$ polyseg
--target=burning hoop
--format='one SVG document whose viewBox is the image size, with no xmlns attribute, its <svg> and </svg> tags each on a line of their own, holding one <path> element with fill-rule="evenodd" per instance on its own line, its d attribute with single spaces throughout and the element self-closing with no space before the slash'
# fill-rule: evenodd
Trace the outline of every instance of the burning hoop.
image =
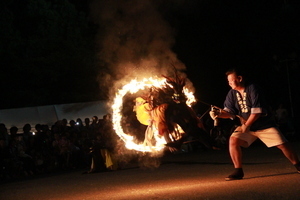
<svg viewBox="0 0 300 200">
<path fill-rule="evenodd" d="M 145 78 L 141 81 L 133 80 L 129 83 L 123 86 L 116 94 L 112 107 L 113 112 L 112 117 L 113 127 L 116 133 L 125 143 L 126 148 L 144 152 L 157 152 L 161 151 L 165 147 L 166 141 L 162 138 L 155 137 L 156 141 L 156 146 L 147 146 L 142 143 L 138 145 L 134 140 L 134 136 L 128 135 L 124 132 L 122 125 L 122 115 L 123 101 L 123 97 L 128 93 L 134 94 L 141 90 L 152 87 L 152 86 L 160 88 L 164 87 L 168 84 L 164 78 L 157 79 L 151 78 Z M 196 101 L 193 93 L 189 91 L 185 86 L 184 89 L 184 93 L 187 98 L 186 105 L 190 106 Z"/>
</svg>

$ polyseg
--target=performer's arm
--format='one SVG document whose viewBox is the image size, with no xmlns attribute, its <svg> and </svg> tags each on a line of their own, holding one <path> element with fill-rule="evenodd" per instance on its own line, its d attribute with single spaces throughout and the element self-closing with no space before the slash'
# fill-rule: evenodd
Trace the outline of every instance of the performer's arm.
<svg viewBox="0 0 300 200">
<path fill-rule="evenodd" d="M 249 127 L 261 116 L 261 113 L 254 113 L 250 114 L 249 118 L 243 123 L 245 125 Z"/>
</svg>

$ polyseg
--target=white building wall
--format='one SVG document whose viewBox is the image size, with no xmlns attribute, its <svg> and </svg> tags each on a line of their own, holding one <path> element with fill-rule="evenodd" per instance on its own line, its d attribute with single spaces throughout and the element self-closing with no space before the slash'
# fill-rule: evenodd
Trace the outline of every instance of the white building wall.
<svg viewBox="0 0 300 200">
<path fill-rule="evenodd" d="M 4 123 L 8 129 L 13 126 L 19 127 L 19 131 L 22 131 L 23 126 L 28 123 L 33 127 L 37 124 L 46 124 L 50 126 L 54 124 L 56 121 L 64 119 L 64 118 L 68 120 L 68 122 L 73 119 L 74 120 L 80 118 L 84 121 L 85 118 L 90 118 L 90 120 L 93 116 L 97 116 L 101 119 L 105 114 L 109 113 L 109 108 L 106 101 L 97 101 L 93 102 L 78 103 L 68 104 L 50 105 L 44 106 L 30 107 L 11 109 L 6 109 L 0 110 L 0 123 Z"/>
</svg>

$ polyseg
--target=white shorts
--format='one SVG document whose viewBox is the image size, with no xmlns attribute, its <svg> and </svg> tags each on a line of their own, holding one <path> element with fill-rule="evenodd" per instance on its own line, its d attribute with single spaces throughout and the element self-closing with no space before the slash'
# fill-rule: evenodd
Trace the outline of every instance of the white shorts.
<svg viewBox="0 0 300 200">
<path fill-rule="evenodd" d="M 283 135 L 278 128 L 273 127 L 261 130 L 254 131 L 250 131 L 243 133 L 241 133 L 240 128 L 240 126 L 235 129 L 236 130 L 232 133 L 231 137 L 235 137 L 247 142 L 248 144 L 249 145 L 244 147 L 248 147 L 258 138 L 268 147 L 273 147 L 284 143 L 288 141 L 287 140 Z"/>
</svg>

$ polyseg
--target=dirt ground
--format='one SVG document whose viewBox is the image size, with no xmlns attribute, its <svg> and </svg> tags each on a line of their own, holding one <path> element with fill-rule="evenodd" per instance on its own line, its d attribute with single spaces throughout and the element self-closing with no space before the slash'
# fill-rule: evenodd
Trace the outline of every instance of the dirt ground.
<svg viewBox="0 0 300 200">
<path fill-rule="evenodd" d="M 278 149 L 274 148 L 269 149 L 261 144 L 256 144 L 247 149 L 244 149 L 244 168 L 245 176 L 243 180 L 233 181 L 225 181 L 225 177 L 232 171 L 232 165 L 227 150 L 210 150 L 188 153 L 167 154 L 161 159 L 159 167 L 151 169 L 147 168 L 143 168 L 137 163 L 132 163 L 124 166 L 123 169 L 111 172 L 104 172 L 89 174 L 82 174 L 83 170 L 77 170 L 66 173 L 55 174 L 28 179 L 4 183 L 0 185 L 0 199 L 11 200 L 79 200 L 107 200 L 156 199 L 207 199 L 240 199 L 299 199 L 300 195 L 299 182 L 300 184 L 300 175 Z M 300 156 L 300 142 L 294 142 L 293 145 Z"/>
</svg>

